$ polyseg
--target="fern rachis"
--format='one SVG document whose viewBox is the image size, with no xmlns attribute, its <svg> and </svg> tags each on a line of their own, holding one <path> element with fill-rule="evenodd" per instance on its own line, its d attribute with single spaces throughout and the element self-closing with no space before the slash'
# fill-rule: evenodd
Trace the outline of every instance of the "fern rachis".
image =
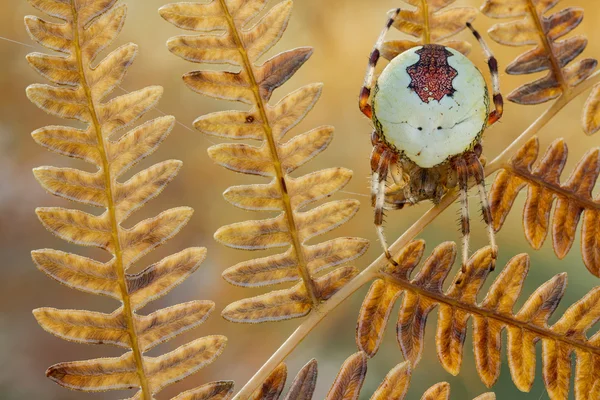
<svg viewBox="0 0 600 400">
<path fill-rule="evenodd" d="M 43 272 L 67 286 L 90 293 L 107 295 L 121 302 L 122 306 L 111 314 L 84 311 L 41 308 L 33 312 L 43 329 L 61 338 L 81 343 L 110 344 L 131 350 L 120 357 L 58 363 L 47 370 L 48 377 L 66 388 L 91 392 L 137 388 L 133 399 L 151 400 L 158 391 L 214 361 L 224 348 L 226 337 L 216 335 L 197 339 L 162 356 L 150 357 L 143 354 L 157 345 L 201 324 L 215 307 L 212 302 L 194 301 L 159 310 L 149 315 L 138 315 L 137 311 L 149 302 L 165 294 L 196 270 L 205 257 L 205 248 L 190 248 L 165 258 L 133 275 L 126 270 L 144 255 L 174 236 L 190 220 L 192 209 L 185 207 L 175 208 L 140 222 L 128 229 L 120 226 L 134 211 L 159 194 L 178 172 L 182 163 L 174 160 L 158 163 L 123 182 L 116 180 L 136 163 L 150 154 L 161 144 L 173 127 L 174 118 L 168 116 L 150 121 L 115 139 L 116 132 L 130 126 L 156 104 L 162 93 L 162 87 L 151 87 L 103 102 L 124 77 L 137 52 L 137 46 L 129 44 L 120 47 L 95 66 L 91 66 L 97 55 L 115 39 L 125 20 L 126 7 L 113 1 L 92 0 L 84 1 L 30 0 L 33 6 L 63 21 L 59 23 L 51 23 L 35 17 L 27 17 L 25 21 L 30 35 L 41 44 L 67 56 L 55 56 L 33 53 L 28 56 L 29 64 L 56 85 L 32 85 L 26 90 L 30 100 L 50 114 L 83 122 L 87 129 L 56 126 L 42 128 L 33 133 L 34 140 L 59 154 L 82 159 L 96 166 L 98 171 L 91 173 L 75 169 L 47 167 L 34 169 L 35 176 L 45 189 L 59 197 L 105 209 L 101 215 L 54 207 L 36 209 L 38 217 L 47 229 L 63 239 L 75 244 L 98 247 L 111 253 L 111 260 L 103 263 L 77 255 L 48 249 L 33 252 L 34 261 Z"/>
<path fill-rule="evenodd" d="M 223 196 L 241 209 L 274 210 L 280 212 L 275 218 L 258 221 L 248 221 L 223 227 L 215 233 L 215 239 L 231 247 L 254 250 L 288 246 L 286 253 L 241 263 L 227 270 L 223 275 L 228 281 L 241 286 L 259 286 L 299 280 L 299 284 L 291 288 L 272 292 L 231 304 L 222 312 L 225 318 L 240 322 L 261 322 L 304 316 L 342 287 L 357 271 L 350 267 L 342 267 L 320 277 L 314 276 L 319 272 L 357 258 L 367 250 L 366 241 L 356 238 L 340 238 L 309 247 L 305 242 L 338 226 L 352 217 L 358 211 L 358 202 L 350 200 L 333 201 L 307 211 L 302 211 L 307 205 L 330 195 L 344 186 L 351 177 L 351 171 L 339 168 L 320 171 L 295 179 L 290 173 L 325 149 L 332 139 L 333 129 L 326 125 L 282 142 L 284 135 L 299 122 L 314 105 L 320 95 L 320 85 L 307 85 L 288 95 L 275 105 L 267 104 L 273 91 L 287 81 L 313 53 L 310 48 L 300 48 L 281 53 L 260 64 L 256 61 L 278 41 L 286 27 L 292 8 L 292 1 L 279 2 L 251 27 L 245 26 L 265 5 L 264 0 L 214 0 L 205 4 L 176 3 L 162 7 L 160 11 L 163 18 L 181 28 L 199 32 L 194 36 L 178 36 L 169 40 L 168 47 L 175 54 L 185 59 L 200 62 L 230 63 L 239 67 L 240 72 L 196 71 L 184 75 L 184 82 L 194 91 L 218 98 L 241 101 L 252 106 L 250 111 L 235 111 L 216 113 L 198 118 L 194 125 L 201 132 L 230 139 L 249 138 L 262 141 L 261 147 L 225 143 L 208 148 L 209 156 L 217 163 L 234 171 L 272 178 L 267 185 L 247 185 L 230 188 Z M 221 29 L 224 33 L 212 34 L 213 29 Z"/>
</svg>

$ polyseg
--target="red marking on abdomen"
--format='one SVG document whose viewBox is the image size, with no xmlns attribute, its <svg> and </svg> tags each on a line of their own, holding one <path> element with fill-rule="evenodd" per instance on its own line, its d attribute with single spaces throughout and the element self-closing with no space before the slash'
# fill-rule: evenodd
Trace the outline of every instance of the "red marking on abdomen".
<svg viewBox="0 0 600 400">
<path fill-rule="evenodd" d="M 451 96 L 455 92 L 452 83 L 458 72 L 448 64 L 448 57 L 454 55 L 443 46 L 439 45 L 425 45 L 416 52 L 420 57 L 419 61 L 415 64 L 408 67 L 407 72 L 411 78 L 410 88 L 414 90 L 423 102 L 429 103 L 432 98 L 439 102 L 445 95 Z"/>
</svg>

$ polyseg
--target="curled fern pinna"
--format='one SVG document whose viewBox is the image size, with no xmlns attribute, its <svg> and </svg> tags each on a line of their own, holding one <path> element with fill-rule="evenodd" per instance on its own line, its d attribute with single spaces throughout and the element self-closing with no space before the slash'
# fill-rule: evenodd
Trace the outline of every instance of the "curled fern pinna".
<svg viewBox="0 0 600 400">
<path fill-rule="evenodd" d="M 80 310 L 36 309 L 33 314 L 44 329 L 61 338 L 79 343 L 108 344 L 128 349 L 121 357 L 59 363 L 47 369 L 47 376 L 64 387 L 89 392 L 128 389 L 138 389 L 132 399 L 149 400 L 164 387 L 184 378 L 215 360 L 225 347 L 226 337 L 210 336 L 197 339 L 161 356 L 149 357 L 143 353 L 204 322 L 215 306 L 211 301 L 193 301 L 158 310 L 148 315 L 138 315 L 138 311 L 150 302 L 164 295 L 194 272 L 205 258 L 205 248 L 189 248 L 167 257 L 135 274 L 128 273 L 128 269 L 145 255 L 171 238 L 188 222 L 194 210 L 184 207 L 171 209 L 128 228 L 121 226 L 131 214 L 160 193 L 179 171 L 182 162 L 174 160 L 164 161 L 139 172 L 124 182 L 118 179 L 134 165 L 156 150 L 172 129 L 175 119 L 169 116 L 152 120 L 119 135 L 122 130 L 130 127 L 158 102 L 163 88 L 150 87 L 105 101 L 107 96 L 119 85 L 137 52 L 137 46 L 131 43 L 121 46 L 93 66 L 96 56 L 113 41 L 125 22 L 126 8 L 115 0 L 29 0 L 34 7 L 62 21 L 56 24 L 30 15 L 24 21 L 32 38 L 47 48 L 60 52 L 60 56 L 37 53 L 29 54 L 27 58 L 31 66 L 54 84 L 35 84 L 27 87 L 27 95 L 32 102 L 50 114 L 82 123 L 83 129 L 65 126 L 47 126 L 32 133 L 35 141 L 54 152 L 86 161 L 97 168 L 93 173 L 71 168 L 42 167 L 34 170 L 35 177 L 48 192 L 63 198 L 102 209 L 100 215 L 56 207 L 36 209 L 37 214 L 43 225 L 54 234 L 71 243 L 103 249 L 111 255 L 110 261 L 101 262 L 78 255 L 50 249 L 34 251 L 33 258 L 40 270 L 61 283 L 84 292 L 108 296 L 120 302 L 121 306 L 111 314 Z M 231 382 L 216 382 L 175 397 L 179 400 L 193 400 L 194 394 L 224 385 L 231 388 Z"/>
<path fill-rule="evenodd" d="M 215 233 L 216 240 L 230 247 L 249 250 L 288 247 L 284 253 L 240 263 L 224 272 L 223 277 L 232 284 L 243 286 L 261 286 L 300 281 L 295 286 L 233 303 L 223 311 L 223 316 L 231 321 L 256 323 L 303 316 L 331 296 L 358 273 L 355 268 L 344 266 L 318 277 L 319 272 L 350 262 L 367 250 L 368 242 L 357 238 L 339 238 L 315 245 L 306 245 L 308 240 L 329 231 L 346 222 L 358 211 L 359 203 L 354 200 L 333 201 L 305 211 L 307 206 L 331 195 L 345 186 L 353 173 L 344 168 L 331 168 L 295 178 L 289 174 L 327 148 L 333 137 L 333 127 L 324 126 L 284 141 L 285 136 L 313 108 L 321 93 L 321 84 L 308 85 L 288 95 L 275 105 L 268 104 L 274 90 L 284 84 L 306 61 L 312 53 L 311 48 L 299 48 L 281 53 L 259 64 L 258 60 L 277 43 L 287 26 L 293 1 L 287 0 L 274 6 L 254 25 L 246 27 L 265 6 L 267 0 L 214 0 L 207 3 L 176 3 L 160 8 L 161 16 L 178 27 L 200 33 L 174 37 L 167 42 L 170 51 L 187 60 L 198 63 L 232 64 L 235 72 L 198 70 L 184 75 L 183 80 L 192 90 L 215 98 L 238 101 L 250 105 L 250 110 L 218 112 L 198 118 L 193 125 L 203 133 L 227 139 L 259 141 L 260 145 L 223 143 L 209 148 L 209 156 L 217 163 L 236 172 L 267 177 L 270 183 L 230 187 L 223 196 L 235 206 L 248 210 L 277 211 L 278 215 L 270 219 L 241 222 L 223 227 Z"/>
</svg>

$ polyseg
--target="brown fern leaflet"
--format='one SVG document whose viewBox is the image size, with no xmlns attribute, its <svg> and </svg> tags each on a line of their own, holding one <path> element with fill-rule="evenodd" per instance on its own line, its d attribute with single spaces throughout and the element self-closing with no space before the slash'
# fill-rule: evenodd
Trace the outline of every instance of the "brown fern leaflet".
<svg viewBox="0 0 600 400">
<path fill-rule="evenodd" d="M 382 49 L 382 56 L 389 60 L 394 58 L 401 53 L 411 48 L 425 44 L 435 43 L 456 49 L 466 55 L 471 51 L 471 45 L 468 41 L 448 39 L 464 30 L 467 22 L 473 22 L 478 12 L 474 7 L 457 7 L 445 9 L 456 0 L 403 0 L 416 8 L 414 10 L 402 9 L 394 25 L 399 31 L 418 39 L 416 41 L 410 40 L 393 40 L 385 42 Z"/>
<path fill-rule="evenodd" d="M 600 130 L 600 85 L 595 85 L 590 95 L 585 104 L 582 119 L 583 126 L 586 134 L 590 135 Z"/>
<path fill-rule="evenodd" d="M 540 250 L 551 228 L 554 251 L 559 259 L 563 259 L 568 253 L 574 243 L 577 227 L 583 215 L 581 249 L 584 263 L 590 272 L 600 278 L 600 200 L 592 197 L 592 192 L 600 173 L 600 149 L 596 148 L 590 149 L 578 163 L 565 183 L 561 183 L 561 176 L 567 160 L 567 145 L 562 138 L 553 142 L 534 168 L 534 164 L 539 156 L 539 141 L 534 137 L 523 146 L 496 177 L 490 193 L 490 199 L 495 231 L 500 230 L 517 196 L 523 188 L 527 187 L 527 195 L 523 215 L 523 225 L 526 238 L 533 248 Z M 552 217 L 551 212 L 556 200 L 556 205 Z"/>
<path fill-rule="evenodd" d="M 435 307 L 439 308 L 436 342 L 438 357 L 443 367 L 455 376 L 459 373 L 463 356 L 463 347 L 469 319 L 473 320 L 474 350 L 477 370 L 483 382 L 490 387 L 498 380 L 501 364 L 502 330 L 508 330 L 508 361 L 513 381 L 520 390 L 528 392 L 534 382 L 536 361 L 535 342 L 542 340 L 543 370 L 544 381 L 551 400 L 567 399 L 571 372 L 571 353 L 578 357 L 575 372 L 575 399 L 595 399 L 590 396 L 594 387 L 600 389 L 600 333 L 587 338 L 586 333 L 600 318 L 600 286 L 594 289 L 570 307 L 556 323 L 549 327 L 548 321 L 563 296 L 566 285 L 566 274 L 558 274 L 536 290 L 515 315 L 513 309 L 529 269 L 529 256 L 524 254 L 513 257 L 492 284 L 484 300 L 478 304 L 477 297 L 490 271 L 492 261 L 490 247 L 479 250 L 470 258 L 465 277 L 460 285 L 453 282 L 446 292 L 442 288 L 456 257 L 456 245 L 450 241 L 435 248 L 414 278 L 409 278 L 424 254 L 424 241 L 414 241 L 402 250 L 398 260 L 400 268 L 386 267 L 381 270 L 380 278 L 373 283 L 362 305 L 357 325 L 357 345 L 371 357 L 377 352 L 392 308 L 400 294 L 404 294 L 399 313 L 397 329 L 398 341 L 404 357 L 414 366 L 420 361 L 423 349 L 423 338 L 428 315 Z"/>
<path fill-rule="evenodd" d="M 333 127 L 324 126 L 283 141 L 286 134 L 303 119 L 315 104 L 321 94 L 321 85 L 311 84 L 288 95 L 275 105 L 268 104 L 273 91 L 285 83 L 310 57 L 312 48 L 299 48 L 281 53 L 259 64 L 257 60 L 275 45 L 284 32 L 292 10 L 292 1 L 282 1 L 269 10 L 252 26 L 247 25 L 265 6 L 266 0 L 214 0 L 205 4 L 180 3 L 163 6 L 159 12 L 166 20 L 181 28 L 194 31 L 200 34 L 174 37 L 167 42 L 171 52 L 189 61 L 203 63 L 232 64 L 238 72 L 201 70 L 185 74 L 183 80 L 192 90 L 215 98 L 239 101 L 251 106 L 250 111 L 229 111 L 215 113 L 198 118 L 193 125 L 203 133 L 229 139 L 257 140 L 260 146 L 225 143 L 208 148 L 209 156 L 217 163 L 233 171 L 270 178 L 270 183 L 230 187 L 223 196 L 235 206 L 248 210 L 277 211 L 278 215 L 270 219 L 241 222 L 223 227 L 215 233 L 216 240 L 230 247 L 249 250 L 287 247 L 287 252 L 241 263 L 226 270 L 223 275 L 228 282 L 242 286 L 260 286 L 299 281 L 295 286 L 233 303 L 222 312 L 228 320 L 239 322 L 264 322 L 304 316 L 313 308 L 336 292 L 358 272 L 355 268 L 344 266 L 318 277 L 321 272 L 354 260 L 366 251 L 368 242 L 358 238 L 340 238 L 314 245 L 305 245 L 306 241 L 329 231 L 346 222 L 358 211 L 359 203 L 354 200 L 333 201 L 308 210 L 307 206 L 331 195 L 346 185 L 352 174 L 350 170 L 339 168 L 326 169 L 296 178 L 289 176 L 293 171 L 326 149 L 333 137 Z"/>
<path fill-rule="evenodd" d="M 132 399 L 149 400 L 164 387 L 184 378 L 215 360 L 225 347 L 226 337 L 210 336 L 197 339 L 161 356 L 151 358 L 143 353 L 204 322 L 215 306 L 211 301 L 192 301 L 156 311 L 148 315 L 136 314 L 147 303 L 167 293 L 197 269 L 205 257 L 205 248 L 188 248 L 145 268 L 138 274 L 127 273 L 128 269 L 145 255 L 175 235 L 190 220 L 193 210 L 187 207 L 175 208 L 126 228 L 122 225 L 131 214 L 160 193 L 181 168 L 181 161 L 171 160 L 152 165 L 124 182 L 117 180 L 135 164 L 156 150 L 172 129 L 175 118 L 165 117 L 151 120 L 123 134 L 118 133 L 132 125 L 157 103 L 162 93 L 162 87 L 150 87 L 105 101 L 107 96 L 119 85 L 138 51 L 135 44 L 122 45 L 92 67 L 97 55 L 114 41 L 125 21 L 126 7 L 112 0 L 29 0 L 38 9 L 62 21 L 55 24 L 30 15 L 24 21 L 32 38 L 47 48 L 61 52 L 61 56 L 32 53 L 27 58 L 32 67 L 54 84 L 33 84 L 26 90 L 29 99 L 49 114 L 84 123 L 84 129 L 62 126 L 48 126 L 33 132 L 34 139 L 43 146 L 60 154 L 84 160 L 98 168 L 94 173 L 70 168 L 41 167 L 34 170 L 35 176 L 48 192 L 63 198 L 103 209 L 100 215 L 56 207 L 36 209 L 38 217 L 48 230 L 70 243 L 101 248 L 113 257 L 106 263 L 74 254 L 48 249 L 33 251 L 33 258 L 39 269 L 54 279 L 70 287 L 89 293 L 105 295 L 121 302 L 121 306 L 111 314 L 79 310 L 37 309 L 33 314 L 44 329 L 61 338 L 79 343 L 109 344 L 129 350 L 121 357 L 59 363 L 46 370 L 48 377 L 64 387 L 89 392 L 128 389 L 139 389 Z M 209 384 L 196 390 L 212 390 L 215 386 L 231 387 L 231 382 Z M 179 400 L 196 399 L 190 393 L 175 397 Z"/>
<path fill-rule="evenodd" d="M 545 15 L 559 2 L 555 0 L 522 0 L 516 1 L 494 0 L 486 0 L 481 12 L 492 18 L 521 18 L 514 21 L 498 24 L 492 27 L 489 32 L 490 37 L 499 43 L 510 46 L 520 46 L 535 45 L 535 47 L 520 56 L 507 67 L 506 72 L 510 74 L 529 74 L 544 71 L 549 71 L 544 77 L 519 87 L 509 94 L 508 99 L 519 104 L 540 104 L 556 98 L 569 91 L 589 77 L 597 66 L 597 60 L 588 58 L 572 63 L 584 50 L 587 45 L 587 38 L 582 35 L 572 36 L 566 39 L 558 40 L 578 27 L 583 18 L 583 8 L 570 7 L 549 15 Z"/>
<path fill-rule="evenodd" d="M 325 400 L 353 400 L 358 399 L 367 373 L 367 366 L 368 356 L 363 352 L 357 352 L 346 359 L 339 371 L 327 395 Z M 370 398 L 372 400 L 404 400 L 407 394 L 412 372 L 408 362 L 400 363 L 390 371 Z M 312 400 L 317 377 L 317 362 L 313 359 L 303 367 L 294 380 L 284 400 Z M 253 394 L 252 400 L 277 400 L 281 398 L 287 375 L 287 369 L 285 364 L 280 364 L 270 375 L 259 389 Z M 433 386 L 424 393 L 420 400 L 450 400 L 450 385 L 444 381 Z M 491 393 L 486 393 L 473 400 L 495 400 L 495 395 Z"/>
</svg>

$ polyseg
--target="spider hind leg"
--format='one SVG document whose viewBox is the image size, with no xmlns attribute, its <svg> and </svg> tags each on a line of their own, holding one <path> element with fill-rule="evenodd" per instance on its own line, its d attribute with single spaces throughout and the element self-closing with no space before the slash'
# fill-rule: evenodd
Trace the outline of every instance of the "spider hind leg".
<svg viewBox="0 0 600 400">
<path fill-rule="evenodd" d="M 491 210 L 486 191 L 484 169 L 479 159 L 480 145 L 478 145 L 474 151 L 457 158 L 454 162 L 458 177 L 458 182 L 461 204 L 461 229 L 463 237 L 462 244 L 462 259 L 461 274 L 455 283 L 462 284 L 462 278 L 465 272 L 469 256 L 470 228 L 470 221 L 468 205 L 468 180 L 470 176 L 473 176 L 479 192 L 482 215 L 487 231 L 489 243 L 492 250 L 492 259 L 491 270 L 494 271 L 498 251 L 493 227 Z"/>
<path fill-rule="evenodd" d="M 485 185 L 485 176 L 484 169 L 479 159 L 475 153 L 471 153 L 468 157 L 469 168 L 472 173 L 479 192 L 483 220 L 486 225 L 489 243 L 492 249 L 492 264 L 491 269 L 494 270 L 497 256 L 497 248 L 492 218 L 491 209 L 488 199 L 487 192 Z"/>
</svg>

